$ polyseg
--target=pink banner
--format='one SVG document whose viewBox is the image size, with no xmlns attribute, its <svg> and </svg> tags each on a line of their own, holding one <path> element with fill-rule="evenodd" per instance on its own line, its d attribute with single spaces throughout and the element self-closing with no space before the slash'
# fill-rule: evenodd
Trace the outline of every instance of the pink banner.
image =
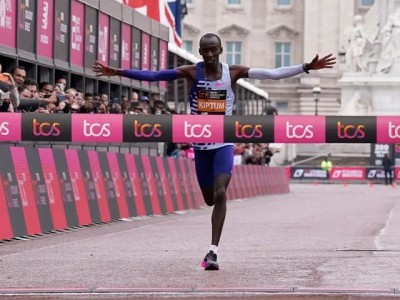
<svg viewBox="0 0 400 300">
<path fill-rule="evenodd" d="M 223 142 L 224 124 L 224 116 L 208 116 L 205 118 L 201 115 L 197 116 L 183 115 L 173 115 L 173 142 L 204 143 L 218 143 Z"/>
<path fill-rule="evenodd" d="M 56 230 L 67 228 L 67 223 L 64 210 L 62 196 L 59 183 L 57 179 L 58 177 L 56 168 L 52 149 L 40 148 L 39 147 L 38 151 L 41 164 L 46 185 L 46 190 L 48 195 L 48 199 L 50 206 L 53 221 L 53 225 Z"/>
<path fill-rule="evenodd" d="M 99 22 L 98 43 L 98 61 L 102 63 L 107 64 L 109 63 L 109 34 L 110 30 L 109 23 L 109 17 L 103 13 L 99 13 Z"/>
<path fill-rule="evenodd" d="M 37 55 L 49 58 L 53 58 L 53 39 L 54 9 L 54 0 L 47 0 L 43 1 L 38 1 L 37 14 Z"/>
<path fill-rule="evenodd" d="M 71 4 L 71 32 L 70 36 L 71 40 L 70 45 L 70 63 L 78 66 L 83 67 L 84 57 L 84 14 L 84 4 L 77 1 L 78 0 L 73 0 Z"/>
<path fill-rule="evenodd" d="M 121 174 L 120 169 L 118 162 L 117 154 L 114 152 L 108 152 L 107 157 L 111 174 L 111 177 L 113 181 L 116 195 L 117 199 L 117 203 L 119 211 L 119 214 L 121 218 L 128 218 L 129 216 L 129 211 L 125 194 L 125 188 L 124 188 Z"/>
<path fill-rule="evenodd" d="M 150 35 L 146 33 L 142 33 L 142 58 L 141 69 L 144 70 L 150 70 Z M 142 81 L 142 86 L 147 87 L 149 86 L 149 82 L 145 81 Z"/>
<path fill-rule="evenodd" d="M 16 48 L 16 25 L 17 21 L 16 14 L 16 0 L 2 0 L 0 3 L 0 44 L 13 48 Z"/>
<path fill-rule="evenodd" d="M 107 119 L 100 116 L 102 115 L 88 114 L 72 114 L 72 124 L 74 124 L 74 129 L 72 132 L 72 142 L 115 142 L 119 143 L 123 141 L 122 127 L 123 125 L 123 115 L 107 115 Z"/>
<path fill-rule="evenodd" d="M 21 114 L 0 113 L 0 141 L 20 141 L 21 139 Z"/>
<path fill-rule="evenodd" d="M 396 116 L 377 116 L 377 143 L 400 143 L 400 117 Z"/>
<path fill-rule="evenodd" d="M 124 69 L 131 69 L 131 54 L 132 36 L 131 27 L 128 25 L 123 23 L 122 26 L 121 42 L 122 46 L 121 53 L 121 68 Z"/>
<path fill-rule="evenodd" d="M 99 207 L 100 217 L 102 222 L 107 222 L 111 220 L 110 211 L 107 199 L 107 194 L 106 189 L 103 183 L 103 178 L 99 160 L 98 155 L 96 151 L 88 151 L 88 157 L 91 170 L 92 171 L 93 181 L 96 193 L 98 206 Z"/>
<path fill-rule="evenodd" d="M 16 177 L 19 190 L 20 199 L 25 221 L 26 228 L 28 234 L 36 234 L 42 232 L 36 202 L 35 195 L 33 190 L 31 176 L 25 151 L 25 148 L 21 147 L 11 147 L 11 153 Z"/>
<path fill-rule="evenodd" d="M 162 70 L 167 69 L 168 67 L 168 49 L 167 42 L 162 40 L 160 40 L 159 61 L 159 69 Z M 158 85 L 162 88 L 166 88 L 167 87 L 167 83 L 165 81 L 161 81 Z"/>
<path fill-rule="evenodd" d="M 78 150 L 74 149 L 65 149 L 65 155 L 68 167 L 71 183 L 72 188 L 74 192 L 75 204 L 79 222 L 79 225 L 87 225 L 92 223 L 89 207 L 88 200 L 86 196 L 84 178 L 82 174 L 81 168 L 78 156 Z"/>
<path fill-rule="evenodd" d="M 275 142 L 280 143 L 325 143 L 325 116 L 318 116 L 311 118 L 307 116 L 275 116 L 274 119 L 275 125 L 274 123 L 275 133 L 274 131 L 275 138 Z"/>
</svg>

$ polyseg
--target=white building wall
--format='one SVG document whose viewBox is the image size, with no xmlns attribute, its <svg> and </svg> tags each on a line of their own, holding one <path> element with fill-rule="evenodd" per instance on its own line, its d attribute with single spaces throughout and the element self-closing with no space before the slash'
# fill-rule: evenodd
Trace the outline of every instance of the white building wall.
<svg viewBox="0 0 400 300">
<path fill-rule="evenodd" d="M 316 53 L 323 55 L 332 53 L 337 56 L 341 48 L 346 47 L 346 41 L 343 34 L 345 28 L 352 25 L 354 14 L 365 14 L 368 8 L 360 8 L 360 0 L 292 0 L 292 6 L 283 8 L 276 5 L 277 0 L 242 0 L 242 5 L 228 5 L 228 0 L 192 0 L 192 4 L 188 4 L 188 14 L 184 20 L 183 40 L 191 40 L 193 44 L 193 53 L 198 56 L 198 45 L 200 37 L 204 34 L 210 32 L 218 34 L 221 38 L 224 47 L 226 41 L 242 41 L 242 66 L 275 68 L 275 42 L 291 42 L 291 65 L 310 61 Z M 287 102 L 289 106 L 287 111 L 279 111 L 283 114 L 300 114 L 309 115 L 314 114 L 315 106 L 312 90 L 314 86 L 319 85 L 322 91 L 318 105 L 320 115 L 336 114 L 340 107 L 340 92 L 337 82 L 341 75 L 341 65 L 339 57 L 335 68 L 317 71 L 280 81 L 251 81 L 257 86 L 263 89 L 268 93 L 273 104 L 280 102 Z M 226 61 L 226 51 L 221 57 L 221 61 Z"/>
</svg>

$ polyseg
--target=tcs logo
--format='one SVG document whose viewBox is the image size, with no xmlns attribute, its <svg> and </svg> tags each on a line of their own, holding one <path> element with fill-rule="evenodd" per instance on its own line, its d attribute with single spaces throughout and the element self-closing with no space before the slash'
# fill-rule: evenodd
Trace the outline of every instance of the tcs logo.
<svg viewBox="0 0 400 300">
<path fill-rule="evenodd" d="M 83 123 L 83 133 L 85 137 L 100 137 L 100 136 L 104 137 L 108 137 L 111 135 L 110 126 L 112 126 L 108 123 L 101 124 L 99 123 L 90 123 L 86 120 L 84 120 Z"/>
<path fill-rule="evenodd" d="M 32 123 L 33 131 L 33 135 L 38 136 L 42 136 L 46 137 L 51 136 L 59 136 L 61 133 L 59 126 L 60 128 L 60 123 L 56 122 L 52 123 L 46 122 L 42 122 L 38 121 L 35 119 L 33 119 L 33 125 Z"/>
<path fill-rule="evenodd" d="M 400 125 L 398 126 L 397 126 L 391 122 L 389 122 L 388 126 L 389 126 L 388 130 L 388 134 L 390 138 L 394 139 L 395 138 L 400 138 Z"/>
<path fill-rule="evenodd" d="M 203 126 L 199 124 L 189 124 L 189 122 L 185 120 L 184 123 L 184 136 L 188 138 L 199 138 L 201 137 L 206 138 L 210 138 L 212 135 L 211 129 L 211 125 L 210 124 L 206 124 Z"/>
<path fill-rule="evenodd" d="M 162 136 L 161 125 L 162 124 L 155 123 L 157 124 L 152 124 L 146 123 L 142 124 L 135 120 L 134 123 L 134 135 L 137 137 L 144 137 L 146 138 L 155 137 L 157 138 Z"/>
<path fill-rule="evenodd" d="M 301 138 L 311 139 L 315 136 L 312 130 L 313 129 L 313 125 L 305 125 L 305 126 L 300 124 L 294 125 L 287 121 L 286 124 L 286 137 L 293 139 L 291 138 L 303 139 Z"/>
<path fill-rule="evenodd" d="M 235 132 L 235 136 L 238 138 L 261 138 L 263 135 L 261 128 L 262 130 L 262 125 L 254 125 L 254 126 L 249 124 L 243 125 L 236 121 L 235 124 L 234 128 Z"/>
<path fill-rule="evenodd" d="M 339 138 L 344 139 L 353 139 L 358 138 L 356 139 L 361 139 L 365 138 L 366 134 L 364 130 L 366 126 L 362 125 L 344 125 L 339 121 L 337 124 L 337 134 Z"/>
<path fill-rule="evenodd" d="M 4 122 L 0 123 L 0 135 L 5 136 L 9 135 L 10 132 L 9 127 L 9 122 Z"/>
</svg>

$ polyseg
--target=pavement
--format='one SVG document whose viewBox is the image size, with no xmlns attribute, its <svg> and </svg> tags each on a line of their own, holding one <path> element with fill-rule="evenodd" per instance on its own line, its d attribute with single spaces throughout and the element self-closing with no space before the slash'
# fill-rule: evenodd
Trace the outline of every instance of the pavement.
<svg viewBox="0 0 400 300">
<path fill-rule="evenodd" d="M 400 205 L 399 188 L 380 185 L 292 184 L 288 194 L 229 201 L 227 217 L 218 255 L 221 270 L 209 272 L 200 269 L 200 263 L 207 251 L 210 243 L 210 215 L 213 208 L 205 207 L 197 210 L 183 211 L 169 215 L 132 219 L 7 242 L 0 243 L 0 299 L 199 299 L 385 299 L 400 298 Z"/>
</svg>

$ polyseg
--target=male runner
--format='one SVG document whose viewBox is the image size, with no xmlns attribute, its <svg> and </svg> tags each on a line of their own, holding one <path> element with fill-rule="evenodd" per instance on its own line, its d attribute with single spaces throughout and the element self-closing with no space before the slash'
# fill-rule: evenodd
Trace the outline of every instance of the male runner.
<svg viewBox="0 0 400 300">
<path fill-rule="evenodd" d="M 200 38 L 199 51 L 204 60 L 194 65 L 185 65 L 172 69 L 157 71 L 115 69 L 97 62 L 92 67 L 97 76 L 112 76 L 117 75 L 145 81 L 164 81 L 175 80 L 179 78 L 186 78 L 191 89 L 189 96 L 191 111 L 191 115 L 210 114 L 231 115 L 235 98 L 233 87 L 240 78 L 261 79 L 280 79 L 323 68 L 332 68 L 336 61 L 332 54 L 320 58 L 317 54 L 310 63 L 272 69 L 252 68 L 236 65 L 229 66 L 219 61 L 219 57 L 223 50 L 220 39 L 216 34 L 208 33 Z M 192 144 L 195 151 L 195 164 L 198 181 L 206 204 L 210 206 L 214 206 L 211 219 L 212 227 L 211 247 L 200 265 L 206 270 L 219 270 L 219 265 L 217 261 L 217 252 L 226 214 L 226 191 L 231 178 L 233 167 L 233 143 L 211 143 L 209 144 Z"/>
</svg>

